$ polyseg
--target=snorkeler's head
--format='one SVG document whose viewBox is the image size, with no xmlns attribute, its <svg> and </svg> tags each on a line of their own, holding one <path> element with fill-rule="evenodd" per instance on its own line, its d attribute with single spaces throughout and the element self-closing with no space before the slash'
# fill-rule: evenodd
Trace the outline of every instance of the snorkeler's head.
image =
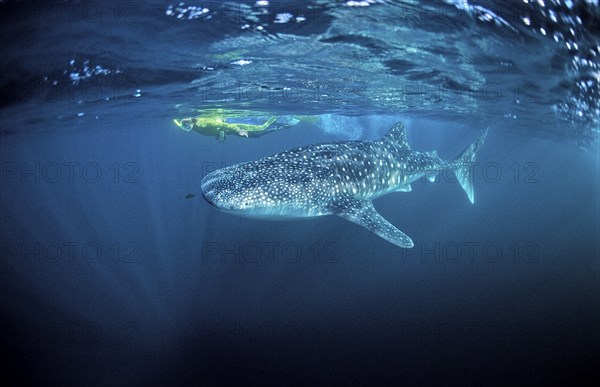
<svg viewBox="0 0 600 387">
<path fill-rule="evenodd" d="M 192 118 L 186 118 L 179 120 L 175 119 L 173 120 L 176 125 L 180 128 L 185 131 L 190 131 L 193 129 L 194 123 L 194 119 Z"/>
</svg>

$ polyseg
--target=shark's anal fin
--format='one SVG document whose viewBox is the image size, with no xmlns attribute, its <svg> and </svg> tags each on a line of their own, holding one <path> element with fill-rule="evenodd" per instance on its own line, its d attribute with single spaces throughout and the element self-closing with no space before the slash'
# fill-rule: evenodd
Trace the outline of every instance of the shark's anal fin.
<svg viewBox="0 0 600 387">
<path fill-rule="evenodd" d="M 435 182 L 437 174 L 435 173 L 428 173 L 427 172 L 426 177 L 430 182 Z"/>
<path fill-rule="evenodd" d="M 339 198 L 332 206 L 333 213 L 341 217 L 368 229 L 377 235 L 402 248 L 412 248 L 414 244 L 410 237 L 409 237 L 381 216 L 375 209 L 371 201 L 352 198 Z"/>
</svg>

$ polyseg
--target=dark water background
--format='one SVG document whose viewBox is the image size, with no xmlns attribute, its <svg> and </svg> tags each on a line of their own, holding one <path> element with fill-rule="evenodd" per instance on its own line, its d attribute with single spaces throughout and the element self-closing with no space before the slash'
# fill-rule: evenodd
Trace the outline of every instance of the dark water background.
<svg viewBox="0 0 600 387">
<path fill-rule="evenodd" d="M 599 123 L 598 6 L 592 2 L 334 2 L 90 2 L 5 2 L 0 3 L 2 50 L 0 61 L 0 283 L 2 374 L 28 384 L 73 385 L 128 385 L 316 383 L 433 385 L 438 384 L 483 385 L 571 383 L 598 375 L 600 345 L 599 186 L 598 135 Z M 398 119 L 406 122 L 412 147 L 419 150 L 437 149 L 444 159 L 452 158 L 489 126 L 491 130 L 475 166 L 475 206 L 448 174 L 434 183 L 416 181 L 412 192 L 391 194 L 374 201 L 377 210 L 416 242 L 412 250 L 401 249 L 336 216 L 289 222 L 258 221 L 217 212 L 200 197 L 184 199 L 187 193 L 198 192 L 201 177 L 217 168 L 315 142 L 378 138 Z M 304 123 L 254 140 L 230 136 L 223 142 L 177 129 L 171 120 L 221 108 L 275 114 L 319 115 L 320 123 Z"/>
</svg>

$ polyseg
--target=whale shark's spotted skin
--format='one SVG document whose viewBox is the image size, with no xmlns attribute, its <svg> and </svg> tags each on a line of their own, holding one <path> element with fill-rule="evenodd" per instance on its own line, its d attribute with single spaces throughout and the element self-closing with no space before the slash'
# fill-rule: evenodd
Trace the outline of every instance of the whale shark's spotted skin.
<svg viewBox="0 0 600 387">
<path fill-rule="evenodd" d="M 413 152 L 407 144 L 405 129 L 401 123 L 397 123 L 382 139 L 372 142 L 350 141 L 312 145 L 293 149 L 254 161 L 238 164 L 212 172 L 202 180 L 202 191 L 207 201 L 222 210 L 248 216 L 267 218 L 290 218 L 311 217 L 334 214 L 361 225 L 396 245 L 407 248 L 414 246 L 412 240 L 382 217 L 374 209 L 371 200 L 391 192 L 411 190 L 410 183 L 425 175 L 432 181 L 440 170 L 453 169 L 472 203 L 473 195 L 471 169 L 477 150 L 483 142 L 485 134 L 476 142 L 470 146 L 454 161 L 445 161 L 439 158 L 436 152 Z"/>
</svg>

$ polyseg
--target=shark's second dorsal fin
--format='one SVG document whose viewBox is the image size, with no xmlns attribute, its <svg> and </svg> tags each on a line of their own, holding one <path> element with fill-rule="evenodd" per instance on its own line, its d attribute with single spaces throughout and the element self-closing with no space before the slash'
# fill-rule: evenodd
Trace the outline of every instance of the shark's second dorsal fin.
<svg viewBox="0 0 600 387">
<path fill-rule="evenodd" d="M 400 121 L 395 124 L 388 132 L 384 137 L 385 141 L 391 142 L 404 148 L 410 149 L 407 139 L 406 129 L 403 123 Z"/>
<path fill-rule="evenodd" d="M 412 239 L 398 229 L 381 216 L 374 208 L 371 201 L 352 198 L 338 198 L 332 205 L 331 209 L 334 214 L 366 228 L 377 235 L 398 246 L 405 248 L 412 248 L 414 245 Z"/>
</svg>

